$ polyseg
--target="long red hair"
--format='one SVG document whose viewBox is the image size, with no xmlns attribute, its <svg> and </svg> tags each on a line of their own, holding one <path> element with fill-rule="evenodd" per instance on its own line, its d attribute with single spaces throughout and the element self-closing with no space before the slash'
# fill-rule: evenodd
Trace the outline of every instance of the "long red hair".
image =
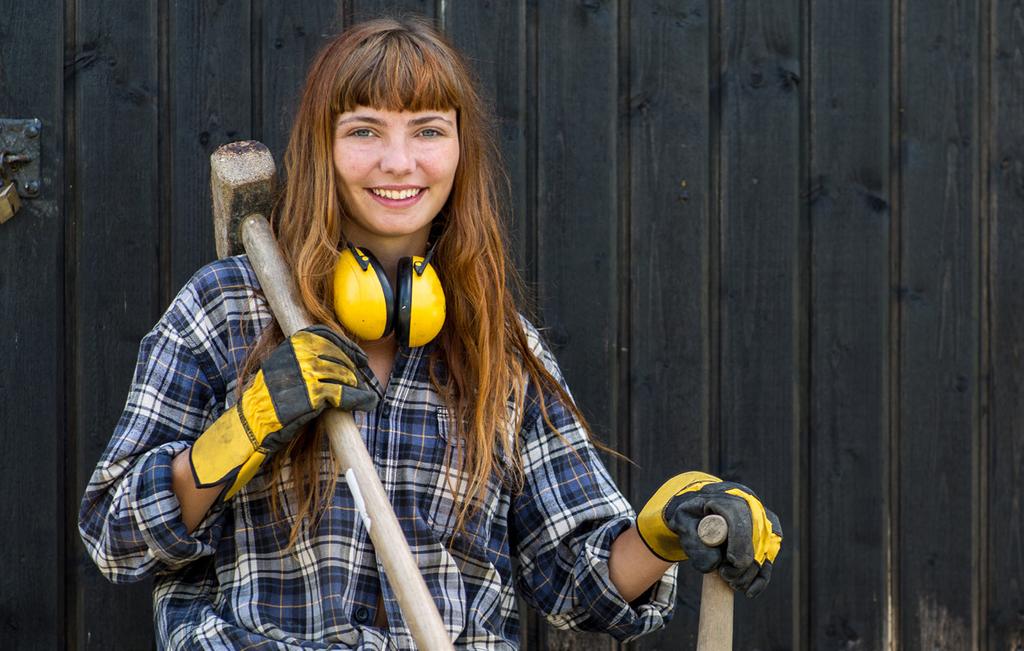
<svg viewBox="0 0 1024 651">
<path fill-rule="evenodd" d="M 507 187 L 492 134 L 495 130 L 462 56 L 432 27 L 421 19 L 378 19 L 355 25 L 331 40 L 317 55 L 309 71 L 283 163 L 284 183 L 270 219 L 286 258 L 295 274 L 305 306 L 314 320 L 344 332 L 332 308 L 332 270 L 343 245 L 344 206 L 339 202 L 332 151 L 336 120 L 340 114 L 361 105 L 389 111 L 456 110 L 460 156 L 452 191 L 442 211 L 443 221 L 434 258 L 447 299 L 447 317 L 431 367 L 431 380 L 451 411 L 460 453 L 448 457 L 456 462 L 454 492 L 459 502 L 457 528 L 461 528 L 485 495 L 490 477 L 521 486 L 522 472 L 516 436 L 501 435 L 522 424 L 509 422 L 509 400 L 521 419 L 528 383 L 559 399 L 585 424 L 567 393 L 530 351 L 517 306 L 521 285 L 508 259 L 499 192 Z M 331 500 L 338 472 L 330 467 L 324 432 L 318 427 L 310 427 L 272 460 L 271 485 L 281 480 L 283 468 L 289 465 L 296 513 L 289 540 L 293 545 L 304 523 L 315 523 Z M 241 377 L 249 378 L 283 336 L 277 327 L 269 327 L 248 356 Z M 509 466 L 496 461 L 501 458 L 513 460 Z M 441 361 L 447 373 L 437 373 Z"/>
</svg>

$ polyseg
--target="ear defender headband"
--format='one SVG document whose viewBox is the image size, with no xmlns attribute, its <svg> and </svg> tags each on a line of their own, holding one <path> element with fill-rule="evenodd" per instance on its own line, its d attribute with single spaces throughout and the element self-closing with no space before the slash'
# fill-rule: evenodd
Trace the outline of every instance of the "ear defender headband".
<svg viewBox="0 0 1024 651">
<path fill-rule="evenodd" d="M 392 288 L 381 264 L 368 249 L 359 249 L 349 243 L 339 256 L 334 272 L 334 310 L 341 324 L 358 338 L 365 340 L 378 340 L 394 331 L 399 342 L 406 347 L 420 347 L 433 340 L 441 330 L 445 319 L 445 298 L 438 275 L 430 263 L 436 244 L 430 248 L 426 256 L 402 257 L 398 264 L 396 286 Z"/>
</svg>

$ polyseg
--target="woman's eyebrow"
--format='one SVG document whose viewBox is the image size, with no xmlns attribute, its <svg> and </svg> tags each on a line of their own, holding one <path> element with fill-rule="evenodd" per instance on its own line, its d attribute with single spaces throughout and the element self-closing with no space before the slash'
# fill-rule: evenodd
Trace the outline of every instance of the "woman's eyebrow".
<svg viewBox="0 0 1024 651">
<path fill-rule="evenodd" d="M 360 115 L 356 115 L 351 117 L 339 120 L 336 126 L 340 126 L 352 122 L 365 122 L 381 126 L 386 126 L 386 123 L 382 120 L 370 116 Z"/>
<path fill-rule="evenodd" d="M 356 115 L 343 119 L 339 120 L 336 126 L 338 127 L 351 122 L 364 122 L 380 126 L 387 126 L 384 121 L 374 117 L 365 115 Z M 454 126 L 452 122 L 446 118 L 440 115 L 430 115 L 412 119 L 409 121 L 409 125 L 416 126 L 436 120 L 442 121 L 450 125 Z"/>
<path fill-rule="evenodd" d="M 453 126 L 452 122 L 446 118 L 442 116 L 438 115 L 431 115 L 413 119 L 409 121 L 409 124 L 414 126 L 426 123 L 435 120 L 439 120 Z"/>
</svg>

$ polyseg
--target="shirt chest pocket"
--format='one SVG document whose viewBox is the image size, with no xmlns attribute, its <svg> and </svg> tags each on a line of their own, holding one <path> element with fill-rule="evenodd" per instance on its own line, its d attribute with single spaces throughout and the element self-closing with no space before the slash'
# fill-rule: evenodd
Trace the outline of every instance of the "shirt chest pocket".
<svg viewBox="0 0 1024 651">
<path fill-rule="evenodd" d="M 452 414 L 446 406 L 439 406 L 435 409 L 432 425 L 436 425 L 436 436 L 433 441 L 423 443 L 431 448 L 426 456 L 431 461 L 422 468 L 418 482 L 422 482 L 417 493 L 417 501 L 432 530 L 446 545 L 454 536 L 486 540 L 489 535 L 492 522 L 500 503 L 500 483 L 494 476 L 488 480 L 486 492 L 482 500 L 474 498 L 474 507 L 467 513 L 462 528 L 458 527 L 459 514 L 468 497 L 470 478 L 461 468 L 462 457 L 465 453 L 466 442 L 457 432 L 457 427 Z"/>
</svg>

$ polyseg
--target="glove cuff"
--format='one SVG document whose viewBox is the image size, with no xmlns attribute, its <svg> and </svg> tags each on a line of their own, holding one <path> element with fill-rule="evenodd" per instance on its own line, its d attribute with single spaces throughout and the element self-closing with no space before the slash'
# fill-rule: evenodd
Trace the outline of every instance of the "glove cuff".
<svg viewBox="0 0 1024 651">
<path fill-rule="evenodd" d="M 261 446 L 245 417 L 241 401 L 225 412 L 204 432 L 196 440 L 189 452 L 189 461 L 196 488 L 208 488 L 233 480 L 230 488 L 225 495 L 225 499 L 233 495 L 254 476 L 269 452 Z"/>
<path fill-rule="evenodd" d="M 680 543 L 679 535 L 668 527 L 665 510 L 672 498 L 685 492 L 696 491 L 707 484 L 720 482 L 720 479 L 709 474 L 697 471 L 691 471 L 675 476 L 663 484 L 648 501 L 637 517 L 637 530 L 640 537 L 652 552 L 661 559 L 670 562 L 684 561 L 688 558 Z"/>
</svg>

